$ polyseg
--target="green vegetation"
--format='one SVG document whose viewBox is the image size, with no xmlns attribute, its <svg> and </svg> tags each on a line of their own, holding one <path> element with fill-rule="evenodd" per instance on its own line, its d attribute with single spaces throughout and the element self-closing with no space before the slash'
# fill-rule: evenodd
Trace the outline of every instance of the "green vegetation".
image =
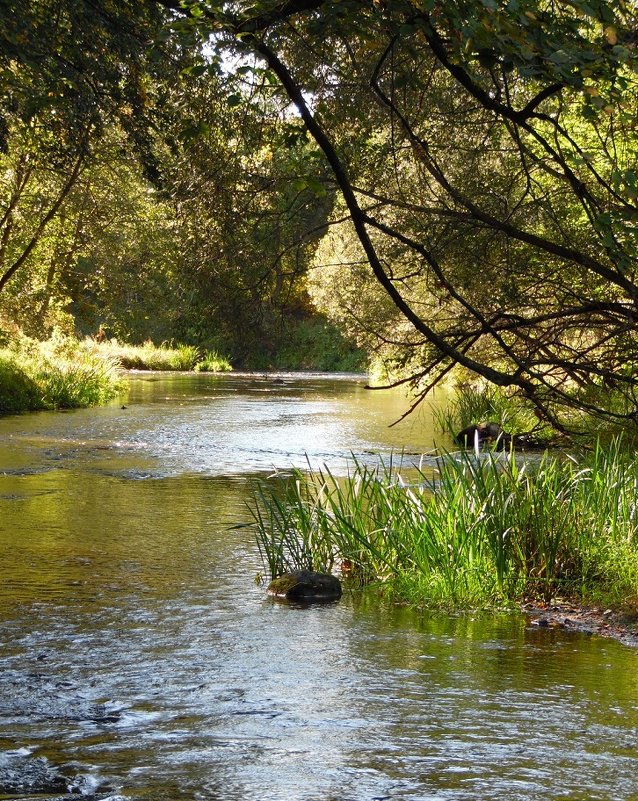
<svg viewBox="0 0 638 801">
<path fill-rule="evenodd" d="M 40 343 L 23 338 L 17 347 L 15 343 L 0 350 L 0 413 L 86 407 L 107 402 L 115 397 L 124 388 L 116 360 L 89 352 L 79 343 L 64 339 Z"/>
<path fill-rule="evenodd" d="M 81 340 L 56 332 L 49 340 L 39 341 L 26 336 L 16 327 L 5 324 L 0 333 L 0 413 L 36 410 L 86 407 L 101 404 L 110 400 L 122 391 L 126 383 L 122 376 L 122 369 L 161 370 L 190 370 L 222 372 L 232 369 L 229 362 L 215 353 L 207 352 L 202 358 L 198 349 L 192 346 L 145 343 L 141 346 L 122 346 L 115 341 L 99 343 L 90 338 Z"/>
<path fill-rule="evenodd" d="M 119 344 L 116 340 L 99 343 L 87 338 L 83 344 L 84 348 L 97 354 L 102 354 L 105 358 L 114 359 L 123 369 L 170 371 L 182 371 L 197 370 L 217 372 L 228 371 L 232 369 L 227 360 L 215 354 L 208 352 L 202 357 L 198 348 L 190 345 L 163 343 L 157 346 L 150 340 L 139 346 Z"/>
<path fill-rule="evenodd" d="M 227 372 L 233 370 L 228 360 L 217 353 L 217 352 L 209 350 L 205 352 L 202 358 L 197 360 L 193 369 L 198 372 Z"/>
<path fill-rule="evenodd" d="M 603 0 L 469 0 L 465 2 L 398 0 L 305 0 L 203 1 L 14 0 L 0 15 L 0 311 L 37 339 L 46 339 L 57 327 L 82 339 L 100 330 L 121 342 L 170 341 L 226 355 L 235 367 L 353 369 L 362 351 L 393 380 L 410 380 L 419 399 L 458 368 L 519 398 L 546 424 L 559 432 L 577 409 L 585 429 L 611 424 L 637 429 L 638 343 L 635 324 L 638 197 L 636 110 L 638 64 L 636 4 Z"/>
<path fill-rule="evenodd" d="M 112 365 L 157 369 L 224 369 L 223 353 L 234 366 L 356 370 L 368 357 L 386 375 L 410 385 L 417 402 L 460 369 L 481 391 L 468 391 L 440 423 L 450 432 L 485 418 L 547 442 L 556 432 L 596 437 L 622 431 L 628 441 L 638 435 L 638 338 L 636 326 L 638 239 L 637 4 L 604 0 L 427 0 L 348 0 L 154 1 L 15 0 L 0 11 L 0 314 L 43 342 L 62 329 L 66 342 L 3 351 L 1 388 L 8 409 L 18 403 L 62 405 L 101 395 L 88 385 L 109 386 Z M 555 591 L 595 593 L 603 586 L 626 587 L 611 556 L 631 547 L 588 502 L 582 489 L 629 504 L 611 466 L 622 461 L 630 476 L 634 465 L 611 440 L 607 457 L 595 450 L 595 461 L 546 460 L 537 468 L 443 461 L 435 491 L 405 490 L 358 467 L 351 483 L 322 490 L 328 500 L 343 491 L 364 518 L 390 495 L 404 527 L 402 544 L 390 510 L 355 535 L 375 559 L 342 552 L 365 578 L 389 580 L 400 595 L 400 575 L 420 575 L 418 595 L 467 601 Z M 76 344 L 99 331 L 119 342 L 177 342 L 175 347 Z M 287 507 L 273 506 L 286 530 Z M 338 521 L 346 533 L 350 518 L 345 508 Z M 593 561 L 609 574 L 600 582 Z"/>
<path fill-rule="evenodd" d="M 619 606 L 638 604 L 638 460 L 617 442 L 607 449 L 598 448 L 583 459 L 549 455 L 523 463 L 507 454 L 441 456 L 433 476 L 411 474 L 407 484 L 396 465 L 369 468 L 356 463 L 347 479 L 338 479 L 326 471 L 294 474 L 283 489 L 262 484 L 252 509 L 261 553 L 272 577 L 297 566 L 328 571 L 339 567 L 354 584 L 374 585 L 394 600 L 429 606 L 460 607 L 501 607 L 526 600 L 549 599 L 558 595 L 579 601 Z"/>
<path fill-rule="evenodd" d="M 479 384 L 460 383 L 455 387 L 453 396 L 445 407 L 436 413 L 436 421 L 439 428 L 448 434 L 453 439 L 458 432 L 472 425 L 483 422 L 496 422 L 501 426 L 502 430 L 511 434 L 529 434 L 536 443 L 552 444 L 556 433 L 547 423 L 539 420 L 535 413 L 533 405 L 527 400 L 514 392 L 483 383 Z M 572 417 L 572 428 L 577 427 L 578 417 L 575 413 Z"/>
<path fill-rule="evenodd" d="M 344 338 L 333 324 L 317 316 L 317 318 L 302 320 L 290 329 L 288 338 L 264 367 L 269 366 L 277 369 L 300 370 L 314 370 L 332 372 L 360 372 L 366 370 L 368 358 L 366 352 L 353 346 L 352 342 Z"/>
</svg>

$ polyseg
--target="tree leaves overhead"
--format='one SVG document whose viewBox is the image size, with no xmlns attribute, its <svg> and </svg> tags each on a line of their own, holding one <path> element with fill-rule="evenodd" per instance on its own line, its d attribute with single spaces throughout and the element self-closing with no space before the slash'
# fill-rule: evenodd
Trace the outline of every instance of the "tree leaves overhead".
<svg viewBox="0 0 638 801">
<path fill-rule="evenodd" d="M 366 285 L 353 300 L 352 313 L 401 354 L 400 361 L 431 387 L 457 363 L 498 384 L 515 387 L 530 397 L 539 412 L 559 426 L 559 408 L 574 405 L 599 413 L 632 419 L 636 408 L 633 373 L 624 366 L 638 361 L 638 349 L 632 323 L 637 311 L 636 260 L 636 7 L 624 2 L 560 0 L 550 4 L 537 0 L 346 0 L 330 2 L 187 3 L 187 13 L 261 58 L 277 78 L 331 167 L 364 256 L 374 277 L 395 305 L 397 319 L 392 333 L 387 322 L 366 318 Z M 605 408 L 603 384 L 622 387 L 623 409 Z"/>
<path fill-rule="evenodd" d="M 616 419 L 636 419 L 638 189 L 636 109 L 638 57 L 636 4 L 627 0 L 407 0 L 158 0 L 140 4 L 122 0 L 40 0 L 1 4 L 3 138 L 9 141 L 12 121 L 37 131 L 38 145 L 68 164 L 86 138 L 116 121 L 135 144 L 150 177 L 161 166 L 165 181 L 162 197 L 189 218 L 181 220 L 188 273 L 206 309 L 220 308 L 220 293 L 233 301 L 250 296 L 263 318 L 288 288 L 296 298 L 316 236 L 330 213 L 334 231 L 319 250 L 330 267 L 317 298 L 342 297 L 358 328 L 425 391 L 457 365 L 529 396 L 539 413 L 560 426 L 561 408 L 573 406 Z M 328 248 L 352 256 L 352 264 L 334 264 Z"/>
<path fill-rule="evenodd" d="M 158 5 L 127 0 L 79 0 L 73 3 L 62 0 L 2 0 L 0 7 L 0 115 L 4 122 L 4 149 L 12 119 L 48 134 L 54 143 L 51 147 L 62 161 L 86 146 L 89 134 L 100 134 L 106 124 L 116 122 L 124 127 L 145 157 L 149 171 L 153 171 L 150 157 L 148 108 L 154 80 L 170 69 L 170 56 L 158 37 L 166 15 Z"/>
</svg>

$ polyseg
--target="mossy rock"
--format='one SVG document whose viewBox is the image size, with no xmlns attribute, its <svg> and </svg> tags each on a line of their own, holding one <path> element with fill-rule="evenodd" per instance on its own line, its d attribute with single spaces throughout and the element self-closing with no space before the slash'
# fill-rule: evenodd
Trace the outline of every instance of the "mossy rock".
<svg viewBox="0 0 638 801">
<path fill-rule="evenodd" d="M 272 581 L 267 590 L 270 595 L 288 600 L 310 603 L 323 603 L 337 601 L 343 595 L 340 581 L 334 575 L 306 570 L 299 570 L 283 574 Z"/>
</svg>

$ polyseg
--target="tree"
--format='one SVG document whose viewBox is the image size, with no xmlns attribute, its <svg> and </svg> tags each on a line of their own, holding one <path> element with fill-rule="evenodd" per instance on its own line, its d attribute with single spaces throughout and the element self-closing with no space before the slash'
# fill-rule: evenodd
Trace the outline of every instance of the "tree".
<svg viewBox="0 0 638 801">
<path fill-rule="evenodd" d="M 187 73 L 175 87 L 163 112 L 162 129 L 166 146 L 161 158 L 163 173 L 163 195 L 176 209 L 175 233 L 180 243 L 180 271 L 191 300 L 179 323 L 183 338 L 225 350 L 240 364 L 249 359 L 268 362 L 289 335 L 299 316 L 308 317 L 311 311 L 305 290 L 305 273 L 331 205 L 333 190 L 326 191 L 321 180 L 327 172 L 316 149 L 307 143 L 299 119 L 288 119 L 260 69 L 244 65 L 235 77 L 227 74 L 222 66 L 212 63 Z"/>
<path fill-rule="evenodd" d="M 65 227 L 60 222 L 84 172 L 95 162 L 95 151 L 103 137 L 115 129 L 126 133 L 127 145 L 134 148 L 148 178 L 158 180 L 158 171 L 152 150 L 153 112 L 167 77 L 180 69 L 179 54 L 159 41 L 165 14 L 160 7 L 119 0 L 68 2 L 64 0 L 6 0 L 0 4 L 0 155 L 5 173 L 0 210 L 0 295 L 23 269 L 41 270 L 43 261 L 48 263 L 46 285 L 51 289 L 56 260 L 42 255 L 42 248 Z M 38 317 L 43 318 L 51 296 L 44 297 Z M 31 276 L 25 274 L 20 282 L 27 287 Z M 67 249 L 65 259 L 72 258 Z"/>
<path fill-rule="evenodd" d="M 328 163 L 373 276 L 412 330 L 402 343 L 414 377 L 425 392 L 458 363 L 492 382 L 524 393 L 543 416 L 560 426 L 560 410 L 575 407 L 616 419 L 636 421 L 636 226 L 638 179 L 635 170 L 636 9 L 632 4 L 559 0 L 550 7 L 535 0 L 380 1 L 374 0 L 289 0 L 285 2 L 217 3 L 162 3 L 211 33 L 216 46 L 259 56 L 294 106 Z M 620 408 L 605 403 L 611 385 L 624 400 Z M 380 143 L 374 165 L 369 156 L 371 140 Z"/>
<path fill-rule="evenodd" d="M 116 0 L 39 0 L 35 3 L 10 2 L 0 7 L 0 31 L 5 47 L 0 57 L 0 114 L 3 120 L 0 161 L 6 180 L 0 191 L 5 206 L 0 225 L 0 297 L 3 309 L 33 334 L 44 334 L 70 310 L 81 334 L 105 324 L 111 334 L 136 340 L 144 336 L 178 337 L 231 352 L 239 360 L 260 348 L 267 353 L 282 344 L 297 312 L 306 316 L 309 304 L 302 285 L 305 267 L 329 207 L 329 194 L 316 179 L 317 159 L 305 142 L 298 120 L 286 120 L 262 70 L 240 69 L 233 78 L 218 59 L 202 50 L 202 36 L 191 26 L 169 21 L 160 6 Z M 131 163 L 132 152 L 141 164 L 148 186 Z M 254 107 L 246 107 L 241 99 L 253 97 Z"/>
<path fill-rule="evenodd" d="M 149 79 L 167 75 L 179 54 L 160 41 L 165 14 L 158 5 L 134 3 L 129 0 L 82 0 L 76 3 L 65 0 L 3 0 L 0 6 L 0 150 L 9 151 L 12 125 L 20 123 L 46 139 L 50 160 L 61 166 L 85 152 L 93 136 L 99 136 L 109 123 L 117 122 L 135 144 L 149 174 L 154 174 L 148 111 L 152 105 L 153 85 Z"/>
</svg>

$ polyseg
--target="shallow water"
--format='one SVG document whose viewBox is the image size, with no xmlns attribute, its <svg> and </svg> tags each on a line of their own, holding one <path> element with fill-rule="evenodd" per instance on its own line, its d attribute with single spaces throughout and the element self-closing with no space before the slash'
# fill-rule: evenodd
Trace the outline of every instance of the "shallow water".
<svg viewBox="0 0 638 801">
<path fill-rule="evenodd" d="M 261 566 L 249 530 L 231 527 L 248 518 L 245 505 L 253 478 L 309 460 L 343 472 L 351 453 L 366 461 L 402 448 L 415 454 L 433 445 L 431 411 L 388 430 L 407 405 L 400 393 L 369 393 L 356 378 L 286 377 L 281 385 L 260 377 L 136 377 L 127 399 L 104 409 L 0 418 L 0 646 L 0 798 L 58 798 L 67 787 L 94 798 L 310 801 L 393 799 L 638 799 L 638 650 L 575 633 L 530 628 L 522 616 L 425 615 L 381 605 L 374 599 L 348 594 L 336 605 L 301 608 L 272 602 L 253 580 Z"/>
</svg>

